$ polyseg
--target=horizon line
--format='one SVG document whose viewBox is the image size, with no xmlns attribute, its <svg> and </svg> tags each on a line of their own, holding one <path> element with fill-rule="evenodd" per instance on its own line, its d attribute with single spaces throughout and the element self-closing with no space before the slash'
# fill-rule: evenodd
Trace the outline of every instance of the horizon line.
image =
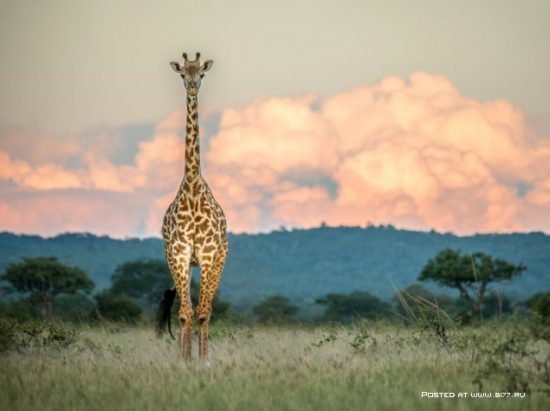
<svg viewBox="0 0 550 411">
<path fill-rule="evenodd" d="M 382 229 L 406 232 L 413 232 L 427 234 L 448 235 L 459 238 L 464 238 L 480 236 L 496 236 L 541 234 L 545 236 L 550 236 L 550 233 L 542 230 L 498 232 L 478 232 L 462 235 L 449 231 L 440 231 L 433 229 L 425 230 L 397 227 L 392 224 L 382 224 L 378 225 L 372 224 L 364 226 L 356 225 L 322 225 L 307 228 L 301 227 L 289 227 L 281 226 L 280 228 L 267 231 L 245 232 L 227 232 L 231 236 L 244 236 L 267 235 L 279 233 L 290 233 L 296 231 L 310 231 L 324 229 L 360 229 L 364 230 L 375 229 Z M 163 240 L 162 236 L 140 236 L 138 235 L 121 237 L 106 233 L 101 234 L 88 231 L 67 231 L 49 235 L 34 233 L 17 232 L 5 230 L 1 230 L 0 235 L 10 234 L 15 236 L 38 237 L 45 239 L 53 239 L 64 236 L 78 235 L 99 238 L 106 237 L 113 240 L 125 241 L 130 240 L 149 240 L 154 239 Z"/>
</svg>

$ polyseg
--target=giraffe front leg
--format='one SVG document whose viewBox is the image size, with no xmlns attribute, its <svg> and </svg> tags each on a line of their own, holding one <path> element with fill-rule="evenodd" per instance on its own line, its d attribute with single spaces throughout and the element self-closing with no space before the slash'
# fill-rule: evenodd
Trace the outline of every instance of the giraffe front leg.
<svg viewBox="0 0 550 411">
<path fill-rule="evenodd" d="M 182 280 L 181 285 L 178 289 L 180 300 L 179 319 L 181 330 L 180 350 L 182 358 L 185 362 L 191 360 L 192 346 L 192 337 L 193 309 L 190 293 L 191 273 L 190 265 L 187 268 L 182 276 Z"/>
<path fill-rule="evenodd" d="M 191 277 L 191 246 L 183 244 L 179 242 L 175 242 L 170 249 L 169 266 L 173 276 L 180 302 L 179 315 L 179 319 L 181 331 L 180 344 L 180 350 L 183 361 L 191 360 L 191 351 L 193 311 L 190 293 Z"/>
<path fill-rule="evenodd" d="M 202 362 L 206 362 L 208 355 L 208 340 L 209 324 L 212 311 L 212 303 L 219 285 L 227 254 L 227 244 L 217 255 L 216 259 L 211 266 L 205 265 L 204 270 L 201 266 L 201 279 L 199 303 L 197 309 L 197 315 L 199 323 L 199 357 Z"/>
</svg>

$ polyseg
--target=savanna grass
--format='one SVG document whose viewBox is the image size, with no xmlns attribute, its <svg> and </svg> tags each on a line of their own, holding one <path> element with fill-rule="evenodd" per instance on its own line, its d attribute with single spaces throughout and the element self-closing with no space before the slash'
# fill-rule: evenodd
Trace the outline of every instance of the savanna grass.
<svg viewBox="0 0 550 411">
<path fill-rule="evenodd" d="M 210 361 L 206 367 L 197 361 L 184 365 L 179 361 L 177 343 L 168 338 L 156 339 L 153 329 L 111 326 L 80 329 L 76 342 L 67 347 L 50 346 L 26 348 L 4 352 L 0 360 L 0 410 L 7 410 L 280 410 L 402 410 L 417 409 L 440 410 L 501 410 L 535 410 L 550 409 L 549 397 L 538 389 L 544 387 L 527 358 L 517 359 L 518 367 L 532 371 L 528 394 L 523 399 L 421 398 L 421 392 L 479 392 L 481 380 L 483 392 L 506 391 L 507 377 L 501 371 L 486 372 L 486 364 L 501 357 L 489 349 L 505 342 L 520 328 L 503 325 L 450 330 L 448 344 L 415 328 L 394 325 L 362 323 L 346 327 L 235 326 L 218 322 L 212 327 Z M 540 359 L 549 353 L 546 345 L 538 347 Z"/>
</svg>

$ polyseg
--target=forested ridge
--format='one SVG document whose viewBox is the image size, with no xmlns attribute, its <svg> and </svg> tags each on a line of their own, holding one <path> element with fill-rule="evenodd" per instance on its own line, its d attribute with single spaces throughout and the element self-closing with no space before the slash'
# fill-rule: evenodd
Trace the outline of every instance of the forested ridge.
<svg viewBox="0 0 550 411">
<path fill-rule="evenodd" d="M 391 226 L 365 227 L 321 227 L 313 229 L 280 230 L 265 234 L 230 234 L 230 252 L 221 286 L 221 296 L 237 306 L 248 307 L 267 296 L 278 294 L 285 295 L 299 303 L 309 304 L 317 297 L 334 292 L 346 293 L 356 290 L 364 290 L 383 298 L 389 298 L 395 291 L 394 287 L 401 288 L 415 282 L 426 261 L 443 249 L 448 247 L 466 252 L 482 251 L 515 263 L 523 262 L 528 268 L 519 278 L 507 284 L 498 284 L 498 290 L 518 299 L 550 288 L 550 236 L 542 233 L 487 234 L 461 237 L 449 233 L 423 232 L 396 229 Z M 113 273 L 117 266 L 130 260 L 156 258 L 163 259 L 162 240 L 158 238 L 136 239 L 116 239 L 84 233 L 63 234 L 50 238 L 28 235 L 19 235 L 0 232 L 0 273 L 11 263 L 22 261 L 23 257 L 56 256 L 60 261 L 84 269 L 96 283 L 96 289 L 108 288 Z"/>
</svg>

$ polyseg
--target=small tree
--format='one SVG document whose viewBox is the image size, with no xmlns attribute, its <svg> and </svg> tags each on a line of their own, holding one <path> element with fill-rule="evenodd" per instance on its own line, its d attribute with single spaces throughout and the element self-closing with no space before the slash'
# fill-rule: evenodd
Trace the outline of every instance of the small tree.
<svg viewBox="0 0 550 411">
<path fill-rule="evenodd" d="M 316 299 L 314 303 L 325 305 L 326 309 L 323 318 L 330 321 L 350 322 L 355 318 L 367 317 L 368 318 L 380 318 L 389 314 L 391 308 L 389 304 L 381 300 L 377 297 L 367 292 L 359 291 L 355 291 L 349 294 L 329 294 L 324 297 Z"/>
<path fill-rule="evenodd" d="M 293 320 L 298 311 L 298 308 L 290 302 L 290 300 L 286 297 L 278 295 L 274 295 L 265 299 L 253 307 L 253 314 L 257 317 L 259 322 L 266 323 L 279 323 L 288 322 Z"/>
<path fill-rule="evenodd" d="M 444 286 L 457 289 L 461 296 L 470 305 L 470 313 L 472 318 L 479 318 L 481 314 L 485 295 L 488 286 L 492 283 L 500 282 L 513 279 L 527 269 L 523 264 L 515 265 L 481 252 L 471 254 L 463 254 L 459 251 L 450 249 L 444 249 L 426 263 L 418 279 L 424 281 L 430 280 Z"/>
<path fill-rule="evenodd" d="M 60 262 L 54 257 L 38 257 L 25 259 L 22 263 L 11 264 L 7 269 L 4 275 L 0 276 L 0 279 L 8 282 L 11 286 L 11 291 L 15 291 L 30 297 L 37 306 L 41 315 L 45 316 L 50 314 L 52 309 L 53 301 L 59 294 L 73 294 L 81 291 L 87 293 L 94 288 L 94 284 L 89 278 L 84 271 L 79 268 L 65 265 Z"/>
<path fill-rule="evenodd" d="M 173 283 L 168 267 L 165 261 L 157 259 L 151 259 L 147 260 L 140 260 L 130 261 L 118 266 L 113 274 L 111 290 L 114 294 L 119 294 L 124 293 L 131 297 L 143 302 L 150 307 L 156 306 L 159 297 L 166 289 L 171 287 Z"/>
</svg>

